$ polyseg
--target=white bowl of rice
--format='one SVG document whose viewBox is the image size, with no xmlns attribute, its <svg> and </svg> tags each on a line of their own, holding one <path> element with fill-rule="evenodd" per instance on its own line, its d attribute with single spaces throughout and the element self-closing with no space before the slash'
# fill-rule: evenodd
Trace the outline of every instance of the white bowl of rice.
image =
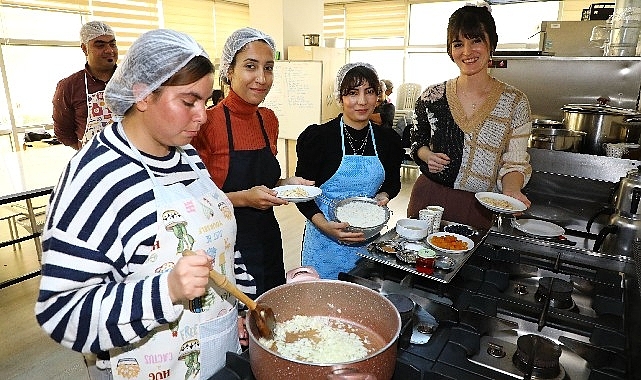
<svg viewBox="0 0 641 380">
<path fill-rule="evenodd" d="M 363 232 L 366 240 L 370 239 L 378 234 L 388 222 L 391 214 L 387 206 L 382 206 L 378 205 L 376 200 L 365 197 L 350 197 L 334 203 L 330 210 L 330 219 L 336 221 L 349 223 L 348 231 Z"/>
</svg>

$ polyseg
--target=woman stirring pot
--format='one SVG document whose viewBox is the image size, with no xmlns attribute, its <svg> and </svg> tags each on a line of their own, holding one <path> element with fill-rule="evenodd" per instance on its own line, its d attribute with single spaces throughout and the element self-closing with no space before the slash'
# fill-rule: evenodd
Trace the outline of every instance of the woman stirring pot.
<svg viewBox="0 0 641 380">
<path fill-rule="evenodd" d="M 159 373 L 174 379 L 207 379 L 224 365 L 226 351 L 240 352 L 237 302 L 229 293 L 215 286 L 207 277 L 211 268 L 225 274 L 232 284 L 244 268 L 234 266 L 235 223 L 231 201 L 215 185 L 190 142 L 206 119 L 205 108 L 213 83 L 213 66 L 203 49 L 190 36 L 174 31 L 161 29 L 145 33 L 134 42 L 106 88 L 106 101 L 119 119 L 96 136 L 91 149 L 83 149 L 69 162 L 51 199 L 43 235 L 43 263 L 39 297 L 35 309 L 38 322 L 52 338 L 67 347 L 85 354 L 91 379 L 115 379 L 150 378 Z M 196 255 L 183 257 L 184 250 L 196 251 Z"/>
</svg>

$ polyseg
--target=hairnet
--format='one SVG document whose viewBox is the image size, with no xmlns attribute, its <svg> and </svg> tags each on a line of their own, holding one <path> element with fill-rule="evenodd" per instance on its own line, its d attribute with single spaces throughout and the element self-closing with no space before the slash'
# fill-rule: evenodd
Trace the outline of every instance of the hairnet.
<svg viewBox="0 0 641 380">
<path fill-rule="evenodd" d="M 114 74 L 107 84 L 105 91 L 105 101 L 117 120 L 121 119 L 124 114 L 134 103 L 143 99 L 155 90 L 182 68 L 193 58 L 200 55 L 209 58 L 201 46 L 191 37 L 183 33 L 167 29 L 157 29 L 142 34 L 130 47 L 122 64 L 118 66 Z M 133 92 L 136 85 L 136 93 Z"/>
<path fill-rule="evenodd" d="M 220 60 L 220 78 L 229 82 L 228 73 L 231 64 L 238 51 L 242 49 L 247 44 L 258 40 L 262 40 L 268 44 L 273 52 L 275 49 L 275 44 L 272 37 L 256 29 L 246 27 L 234 31 L 226 40 Z"/>
<path fill-rule="evenodd" d="M 81 27 L 80 32 L 80 43 L 85 44 L 91 40 L 100 36 L 104 35 L 108 35 L 115 36 L 115 34 L 110 26 L 103 22 L 99 21 L 91 21 L 86 23 Z"/>
<path fill-rule="evenodd" d="M 354 63 L 350 63 L 346 64 L 340 68 L 338 72 L 336 77 L 334 91 L 334 95 L 336 100 L 340 100 L 341 96 L 340 91 L 342 83 L 347 73 L 352 69 L 356 67 L 361 66 L 365 67 L 371 70 L 378 75 L 375 69 L 371 64 L 362 62 L 356 62 Z"/>
</svg>

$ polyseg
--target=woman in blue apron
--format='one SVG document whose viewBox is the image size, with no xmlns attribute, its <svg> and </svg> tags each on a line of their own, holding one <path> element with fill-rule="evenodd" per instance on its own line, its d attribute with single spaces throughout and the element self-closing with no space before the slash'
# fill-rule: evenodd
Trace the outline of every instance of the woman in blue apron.
<svg viewBox="0 0 641 380">
<path fill-rule="evenodd" d="M 207 122 L 192 143 L 197 150 L 215 182 L 228 196 L 234 205 L 234 211 L 238 227 L 236 249 L 241 253 L 249 273 L 255 279 L 256 295 L 249 294 L 254 298 L 272 288 L 285 283 L 285 272 L 280 229 L 272 207 L 287 204 L 287 202 L 275 196 L 276 192 L 272 190 L 275 186 L 289 184 L 313 185 L 313 182 L 297 177 L 280 180 L 281 169 L 276 157 L 276 147 L 278 135 L 278 120 L 272 110 L 258 106 L 267 95 L 273 83 L 274 53 L 274 42 L 270 36 L 251 28 L 244 28 L 236 31 L 227 39 L 220 62 L 220 79 L 230 86 L 229 94 L 217 105 L 207 110 Z"/>
<path fill-rule="evenodd" d="M 400 136 L 390 128 L 384 128 L 369 122 L 381 90 L 379 79 L 374 68 L 366 63 L 350 63 L 340 69 L 336 79 L 337 99 L 343 108 L 343 113 L 336 118 L 322 125 L 312 125 L 302 132 L 297 141 L 297 164 L 296 175 L 313 180 L 322 190 L 322 194 L 313 201 L 298 203 L 298 208 L 307 218 L 303 241 L 302 264 L 315 267 L 322 278 L 336 279 L 339 272 L 346 272 L 353 268 L 358 258 L 357 250 L 363 249 L 364 233 L 344 231 L 348 224 L 328 220 L 329 208 L 336 202 L 348 197 L 359 196 L 377 199 L 379 205 L 384 205 L 401 191 L 400 169 L 403 153 Z"/>
<path fill-rule="evenodd" d="M 43 234 L 43 264 L 40 294 L 36 306 L 37 320 L 51 337 L 65 346 L 85 354 L 91 379 L 169 378 L 174 379 L 208 379 L 224 366 L 226 352 L 240 352 L 238 310 L 235 298 L 208 279 L 212 268 L 225 275 L 232 284 L 245 268 L 237 264 L 235 251 L 236 225 L 231 201 L 212 181 L 190 142 L 206 119 L 205 107 L 213 84 L 213 66 L 201 46 L 188 35 L 160 28 L 143 34 L 131 47 L 106 88 L 105 98 L 118 120 L 94 137 L 94 148 L 81 150 L 69 163 L 52 197 Z M 186 250 L 197 252 L 194 256 L 182 257 Z"/>
</svg>

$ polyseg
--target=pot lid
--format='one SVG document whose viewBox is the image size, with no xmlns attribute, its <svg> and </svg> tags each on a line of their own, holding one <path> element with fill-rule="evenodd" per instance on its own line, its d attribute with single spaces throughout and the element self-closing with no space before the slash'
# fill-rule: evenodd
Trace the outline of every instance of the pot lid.
<svg viewBox="0 0 641 380">
<path fill-rule="evenodd" d="M 640 168 L 641 170 L 641 166 L 638 167 L 630 170 L 629 170 L 626 177 L 629 179 L 639 180 L 641 175 Z"/>
<path fill-rule="evenodd" d="M 599 104 L 567 104 L 561 108 L 563 111 L 574 112 L 592 113 L 601 114 L 611 115 L 626 116 L 641 116 L 641 113 L 631 109 L 622 108 Z"/>
<path fill-rule="evenodd" d="M 583 131 L 578 131 L 561 128 L 532 128 L 531 135 L 536 135 L 559 136 L 568 137 L 583 136 L 587 134 L 587 133 Z"/>
<path fill-rule="evenodd" d="M 538 119 L 534 119 L 532 123 L 533 125 L 545 128 L 563 128 L 563 123 L 564 122 L 555 120 L 547 119 L 540 119 L 536 118 Z"/>
</svg>

